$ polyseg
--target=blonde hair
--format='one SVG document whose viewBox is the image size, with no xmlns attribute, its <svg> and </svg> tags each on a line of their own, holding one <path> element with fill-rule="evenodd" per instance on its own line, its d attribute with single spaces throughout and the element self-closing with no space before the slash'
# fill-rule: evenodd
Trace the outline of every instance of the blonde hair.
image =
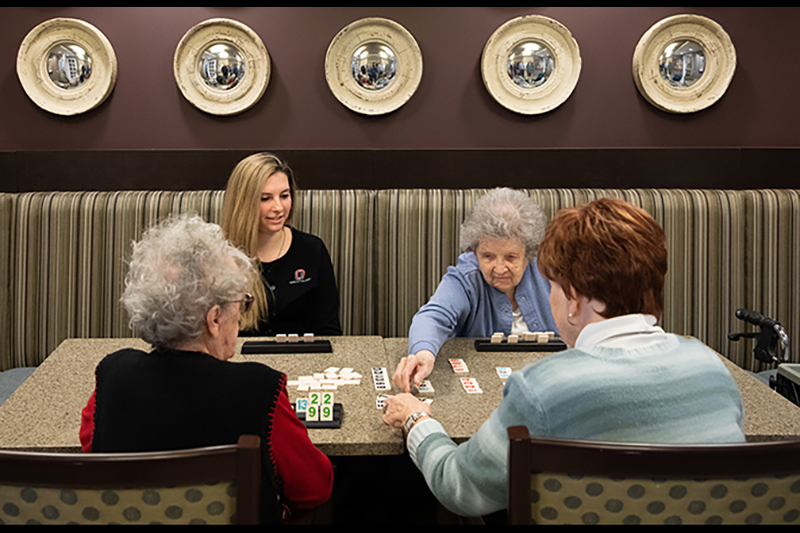
<svg viewBox="0 0 800 533">
<path fill-rule="evenodd" d="M 287 225 L 291 222 L 295 201 L 296 186 L 292 171 L 286 162 L 271 153 L 255 153 L 239 162 L 232 172 L 227 184 L 222 210 L 221 225 L 227 239 L 252 257 L 258 258 L 258 237 L 261 194 L 268 178 L 280 171 L 288 177 L 292 208 L 287 218 Z M 240 328 L 244 330 L 254 330 L 260 321 L 268 319 L 268 306 L 264 284 L 259 277 L 249 290 L 255 298 L 252 311 L 241 317 Z"/>
</svg>

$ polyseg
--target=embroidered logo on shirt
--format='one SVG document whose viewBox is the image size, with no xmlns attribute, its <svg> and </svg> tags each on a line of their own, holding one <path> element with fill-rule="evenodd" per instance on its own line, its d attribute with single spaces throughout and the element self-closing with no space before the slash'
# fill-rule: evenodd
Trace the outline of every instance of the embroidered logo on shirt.
<svg viewBox="0 0 800 533">
<path fill-rule="evenodd" d="M 292 284 L 305 283 L 311 280 L 311 278 L 305 278 L 306 273 L 304 269 L 297 269 L 294 274 L 294 279 L 288 283 Z"/>
</svg>

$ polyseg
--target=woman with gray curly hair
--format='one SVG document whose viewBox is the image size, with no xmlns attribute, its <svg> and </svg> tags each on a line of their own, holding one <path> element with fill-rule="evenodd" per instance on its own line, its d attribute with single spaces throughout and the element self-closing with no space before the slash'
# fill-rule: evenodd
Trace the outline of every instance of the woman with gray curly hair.
<svg viewBox="0 0 800 533">
<path fill-rule="evenodd" d="M 130 327 L 154 348 L 152 352 L 126 348 L 107 356 L 97 365 L 95 390 L 82 414 L 80 441 L 85 452 L 132 452 L 182 449 L 236 443 L 241 435 L 260 435 L 262 452 L 262 523 L 280 523 L 285 508 L 308 509 L 326 502 L 332 487 L 332 468 L 329 459 L 312 445 L 305 426 L 297 418 L 286 394 L 286 375 L 258 362 L 229 362 L 235 353 L 241 315 L 250 311 L 254 297 L 244 291 L 258 275 L 253 260 L 226 240 L 219 226 L 204 222 L 199 216 L 183 216 L 168 220 L 145 233 L 141 241 L 135 244 L 122 301 L 130 317 Z"/>
<path fill-rule="evenodd" d="M 490 191 L 477 201 L 461 227 L 461 255 L 456 266 L 449 267 L 434 295 L 416 314 L 409 331 L 409 355 L 401 360 L 393 376 L 393 382 L 408 392 L 413 381 L 418 385 L 432 370 L 436 355 L 447 337 L 487 337 L 497 332 L 520 334 L 527 331 L 558 331 L 549 306 L 549 284 L 538 271 L 535 257 L 547 223 L 545 214 L 525 193 L 506 188 L 498 188 Z"/>
<path fill-rule="evenodd" d="M 215 327 L 219 318 L 226 326 L 224 307 L 227 303 L 240 302 L 242 312 L 252 304 L 252 296 L 241 291 L 254 279 L 258 278 L 253 262 L 241 251 L 225 240 L 220 227 L 206 223 L 199 217 L 186 217 L 151 229 L 140 242 L 135 244 L 129 271 L 125 281 L 126 287 L 121 299 L 129 315 L 129 325 L 141 338 L 157 348 L 167 349 L 171 348 L 204 352 L 224 361 L 234 356 L 236 336 L 216 334 Z"/>
</svg>

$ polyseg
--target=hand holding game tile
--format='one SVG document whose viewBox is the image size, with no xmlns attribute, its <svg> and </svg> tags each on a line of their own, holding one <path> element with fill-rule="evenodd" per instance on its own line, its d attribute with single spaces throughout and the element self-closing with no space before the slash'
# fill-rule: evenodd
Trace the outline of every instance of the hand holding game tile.
<svg viewBox="0 0 800 533">
<path fill-rule="evenodd" d="M 382 418 L 385 424 L 397 428 L 402 428 L 408 418 L 412 413 L 419 412 L 423 412 L 431 414 L 431 410 L 430 406 L 407 393 L 401 393 L 384 400 L 385 409 Z"/>
<path fill-rule="evenodd" d="M 432 372 L 435 360 L 434 354 L 428 350 L 422 350 L 414 354 L 402 358 L 393 375 L 392 380 L 398 387 L 406 392 L 410 392 L 412 380 L 417 386 Z"/>
</svg>

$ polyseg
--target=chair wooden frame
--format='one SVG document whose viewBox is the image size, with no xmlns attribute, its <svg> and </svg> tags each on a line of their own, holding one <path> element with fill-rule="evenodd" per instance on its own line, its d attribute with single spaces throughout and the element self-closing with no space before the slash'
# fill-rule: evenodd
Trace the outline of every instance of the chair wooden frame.
<svg viewBox="0 0 800 533">
<path fill-rule="evenodd" d="M 508 520 L 510 524 L 531 524 L 531 474 L 539 472 L 557 472 L 610 477 L 727 478 L 773 474 L 795 474 L 800 472 L 800 440 L 779 441 L 737 444 L 658 445 L 540 438 L 531 436 L 525 426 L 508 427 L 509 443 L 509 497 Z"/>
<path fill-rule="evenodd" d="M 141 488 L 198 484 L 220 481 L 236 480 L 236 524 L 256 524 L 260 523 L 261 467 L 260 436 L 242 435 L 236 444 L 206 447 L 182 450 L 133 453 L 110 453 L 68 454 L 10 451 L 0 451 L 0 484 L 40 487 L 81 489 L 114 488 Z"/>
</svg>

